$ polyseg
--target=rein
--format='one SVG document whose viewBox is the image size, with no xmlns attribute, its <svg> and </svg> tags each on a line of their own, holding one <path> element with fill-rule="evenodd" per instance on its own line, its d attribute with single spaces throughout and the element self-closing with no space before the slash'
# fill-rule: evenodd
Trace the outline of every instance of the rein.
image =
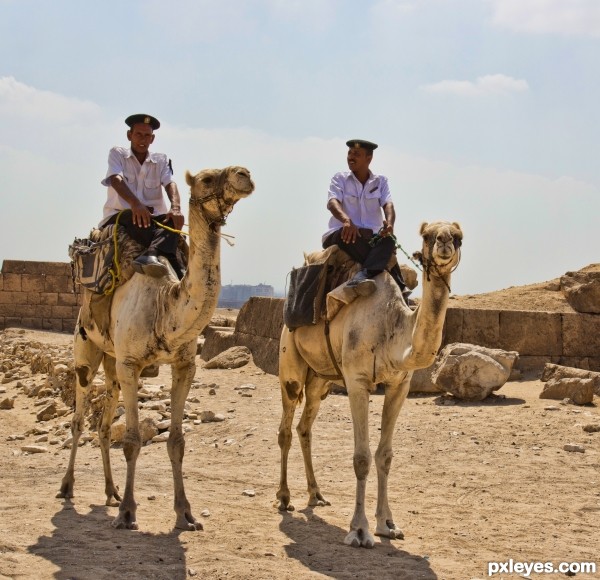
<svg viewBox="0 0 600 580">
<path fill-rule="evenodd" d="M 211 231 L 225 240 L 230 246 L 234 245 L 233 239 L 235 239 L 235 236 L 222 233 L 216 228 L 226 225 L 227 218 L 233 209 L 233 205 L 229 206 L 223 202 L 222 197 L 215 193 L 213 193 L 201 198 L 196 198 L 190 197 L 189 205 L 198 207 L 208 226 Z M 218 206 L 220 217 L 211 221 L 208 217 L 204 209 L 204 204 L 215 199 Z"/>
</svg>

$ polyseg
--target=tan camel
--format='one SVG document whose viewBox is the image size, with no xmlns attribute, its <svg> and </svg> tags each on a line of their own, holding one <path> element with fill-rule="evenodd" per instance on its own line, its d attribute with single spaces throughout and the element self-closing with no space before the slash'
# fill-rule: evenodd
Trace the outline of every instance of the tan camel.
<svg viewBox="0 0 600 580">
<path fill-rule="evenodd" d="M 193 517 L 184 489 L 182 466 L 185 445 L 182 424 L 185 403 L 196 368 L 197 337 L 209 321 L 217 304 L 220 287 L 220 228 L 236 202 L 252 193 L 254 187 L 249 171 L 241 167 L 229 167 L 222 170 L 205 170 L 193 176 L 188 172 L 185 178 L 191 189 L 189 212 L 190 245 L 188 269 L 180 282 L 173 276 L 154 278 L 137 273 L 115 290 L 110 309 L 110 325 L 107 332 L 100 332 L 101 325 L 91 318 L 80 315 L 74 336 L 74 352 L 76 376 L 76 408 L 72 423 L 73 439 L 69 464 L 57 497 L 73 497 L 75 458 L 84 420 L 86 389 L 92 382 L 102 360 L 106 376 L 106 402 L 99 430 L 99 435 L 105 478 L 106 506 L 119 504 L 119 514 L 113 522 L 115 528 L 137 529 L 134 483 L 135 468 L 141 445 L 138 412 L 138 379 L 143 368 L 151 365 L 170 364 L 172 371 L 171 406 L 171 424 L 167 447 L 173 473 L 176 528 L 187 530 L 202 530 L 202 524 Z M 113 481 L 109 457 L 110 433 L 121 385 L 126 414 L 126 430 L 123 447 L 127 465 L 126 483 L 122 501 Z"/>
<path fill-rule="evenodd" d="M 413 311 L 405 305 L 398 286 L 386 272 L 376 277 L 377 290 L 369 296 L 358 298 L 342 308 L 329 324 L 331 348 L 342 374 L 349 400 L 354 430 L 354 468 L 357 480 L 355 511 L 344 543 L 357 547 L 373 547 L 374 542 L 365 513 L 365 488 L 371 461 L 368 430 L 369 395 L 380 382 L 385 385 L 380 441 L 375 455 L 378 483 L 375 535 L 391 538 L 403 538 L 403 532 L 395 525 L 388 501 L 388 479 L 392 458 L 392 439 L 397 417 L 409 390 L 409 383 L 414 370 L 432 365 L 442 340 L 442 332 L 450 289 L 450 274 L 458 265 L 463 234 L 458 223 L 436 222 L 422 225 L 423 249 L 418 256 L 424 266 L 422 303 Z M 293 510 L 287 480 L 287 463 L 292 437 L 291 428 L 296 407 L 306 395 L 306 401 L 297 429 L 302 449 L 307 480 L 310 506 L 331 505 L 322 494 L 315 478 L 312 462 L 311 429 L 322 401 L 328 394 L 332 376 L 337 374 L 326 342 L 324 321 L 312 326 L 303 326 L 292 332 L 284 326 L 280 342 L 279 369 L 283 409 L 278 438 L 281 451 L 281 476 L 277 496 L 280 510 Z"/>
</svg>

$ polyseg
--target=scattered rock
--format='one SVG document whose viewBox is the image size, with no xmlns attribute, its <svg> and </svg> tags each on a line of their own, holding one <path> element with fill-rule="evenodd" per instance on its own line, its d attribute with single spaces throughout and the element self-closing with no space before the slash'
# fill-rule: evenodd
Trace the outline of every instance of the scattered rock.
<svg viewBox="0 0 600 580">
<path fill-rule="evenodd" d="M 242 492 L 242 496 L 255 497 L 255 490 L 253 489 L 247 489 Z"/>
<path fill-rule="evenodd" d="M 154 443 L 166 442 L 167 441 L 169 437 L 169 431 L 165 431 L 153 437 L 151 440 Z"/>
<path fill-rule="evenodd" d="M 560 400 L 569 399 L 575 404 L 582 405 L 592 403 L 594 395 L 593 379 L 583 378 L 573 377 L 569 378 L 550 379 L 545 383 L 542 391 L 539 396 L 542 399 L 553 399 Z"/>
<path fill-rule="evenodd" d="M 582 445 L 572 444 L 565 444 L 563 448 L 566 451 L 570 452 L 574 452 L 585 453 L 585 449 Z"/>
<path fill-rule="evenodd" d="M 596 395 L 600 396 L 600 372 L 596 372 L 573 367 L 568 367 L 551 363 L 546 363 L 540 379 L 543 383 L 552 380 L 569 379 L 573 378 L 584 379 L 591 379 L 592 381 L 594 391 Z"/>
<path fill-rule="evenodd" d="M 5 410 L 9 410 L 13 408 L 14 408 L 14 399 L 8 398 L 6 398 L 1 401 L 0 402 L 0 409 Z"/>
<path fill-rule="evenodd" d="M 37 421 L 47 421 L 52 419 L 57 413 L 57 407 L 55 402 L 53 401 L 42 408 L 36 415 Z"/>
<path fill-rule="evenodd" d="M 209 369 L 230 369 L 242 367 L 250 362 L 252 358 L 251 352 L 246 346 L 234 346 L 222 352 L 204 364 L 204 368 Z"/>
<path fill-rule="evenodd" d="M 43 446 L 35 445 L 25 445 L 21 447 L 21 451 L 33 454 L 36 453 L 44 453 L 48 452 L 48 448 Z"/>
<path fill-rule="evenodd" d="M 560 277 L 561 289 L 567 301 L 571 306 L 575 310 L 582 313 L 600 314 L 600 272 L 588 271 L 581 271 L 569 272 Z"/>
<path fill-rule="evenodd" d="M 470 344 L 458 343 L 451 343 L 442 349 L 432 375 L 432 380 L 439 388 L 451 393 L 458 398 L 475 401 L 481 401 L 504 385 L 509 377 L 514 363 L 518 357 L 518 352 L 492 349 Z"/>
<path fill-rule="evenodd" d="M 600 432 L 600 424 L 588 424 L 584 426 L 583 425 L 583 430 L 588 433 L 591 433 Z"/>
</svg>

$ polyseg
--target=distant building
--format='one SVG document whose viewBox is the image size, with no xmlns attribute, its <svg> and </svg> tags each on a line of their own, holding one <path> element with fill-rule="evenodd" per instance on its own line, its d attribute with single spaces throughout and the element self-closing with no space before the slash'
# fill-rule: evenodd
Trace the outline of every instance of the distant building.
<svg viewBox="0 0 600 580">
<path fill-rule="evenodd" d="M 275 297 L 274 289 L 271 285 L 260 284 L 255 286 L 249 285 L 228 285 L 222 286 L 219 297 L 218 307 L 223 308 L 241 308 L 246 301 L 252 296 L 269 297 Z"/>
</svg>

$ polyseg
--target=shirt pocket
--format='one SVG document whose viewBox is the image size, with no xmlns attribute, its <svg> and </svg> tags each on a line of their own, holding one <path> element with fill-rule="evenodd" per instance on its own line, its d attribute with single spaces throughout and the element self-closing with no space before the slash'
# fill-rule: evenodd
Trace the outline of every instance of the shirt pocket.
<svg viewBox="0 0 600 580">
<path fill-rule="evenodd" d="M 160 178 L 153 176 L 147 176 L 144 181 L 144 195 L 147 200 L 156 199 L 161 199 L 161 187 Z"/>
<path fill-rule="evenodd" d="M 367 210 L 369 214 L 373 213 L 378 212 L 381 206 L 381 192 L 379 187 L 374 191 L 369 191 L 365 192 L 364 197 L 364 203 Z"/>
</svg>

